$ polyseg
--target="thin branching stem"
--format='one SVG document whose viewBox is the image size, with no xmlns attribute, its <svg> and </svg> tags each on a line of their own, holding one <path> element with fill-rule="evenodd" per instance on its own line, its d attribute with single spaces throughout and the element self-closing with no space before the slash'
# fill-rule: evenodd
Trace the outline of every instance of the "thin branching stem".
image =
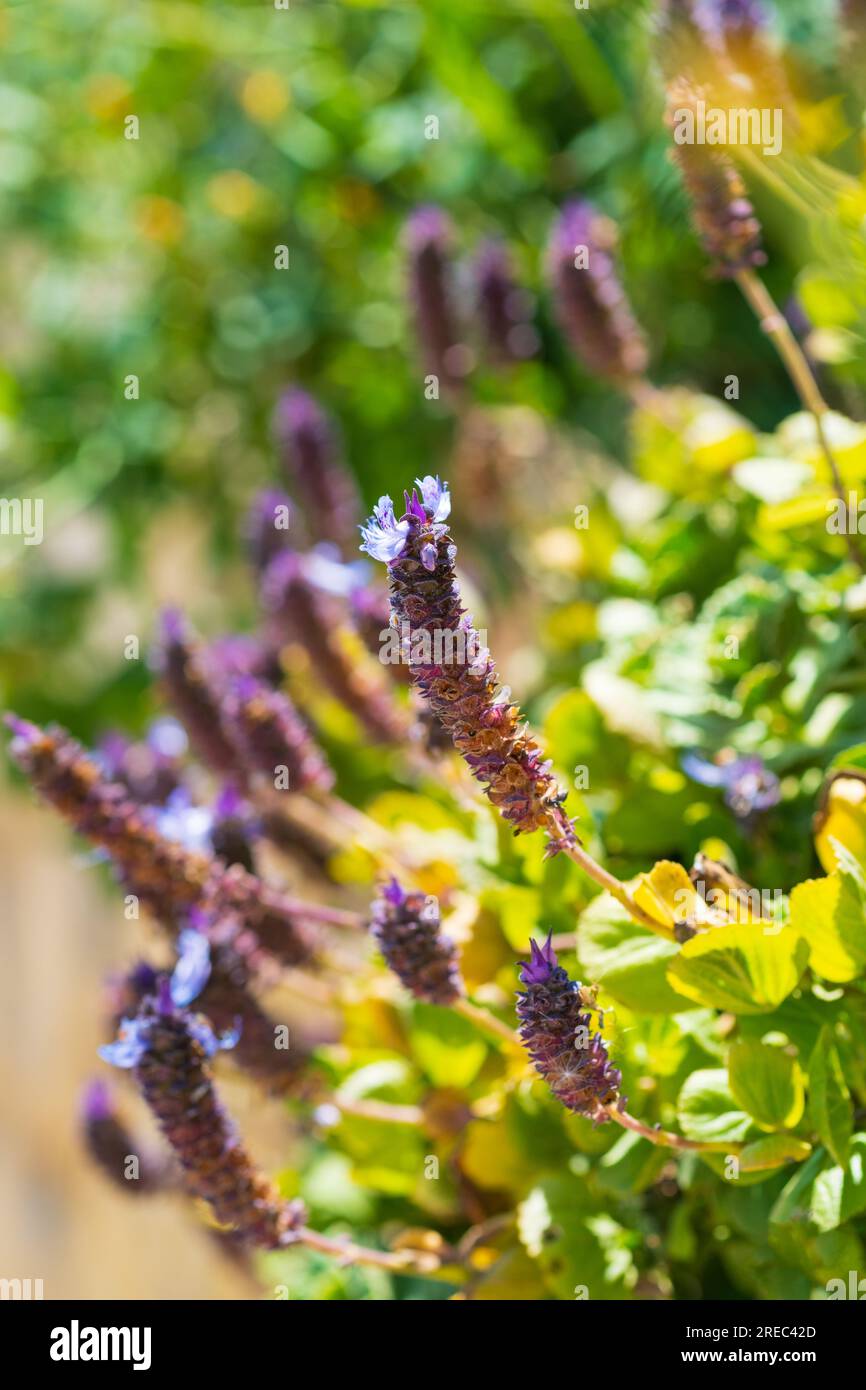
<svg viewBox="0 0 866 1390">
<path fill-rule="evenodd" d="M 838 465 L 827 437 L 824 420 L 829 408 L 821 392 L 809 363 L 787 321 L 759 276 L 752 269 L 737 272 L 736 280 L 745 298 L 757 317 L 762 330 L 771 341 L 788 373 L 804 409 L 813 415 L 818 441 L 830 473 L 835 494 L 846 509 L 847 500 Z M 846 530 L 845 535 L 850 557 L 861 572 L 866 568 L 863 557 L 851 533 Z"/>
<path fill-rule="evenodd" d="M 394 1273 L 413 1274 L 430 1274 L 439 1269 L 443 1263 L 441 1257 L 433 1252 L 412 1250 L 382 1251 L 359 1245 L 351 1241 L 327 1237 L 308 1228 L 302 1228 L 294 1234 L 293 1243 L 335 1258 L 342 1265 L 361 1264 L 380 1268 Z"/>
<path fill-rule="evenodd" d="M 562 851 L 570 858 L 595 882 L 613 897 L 629 914 L 638 923 L 654 933 L 668 940 L 674 939 L 670 930 L 661 924 L 637 904 L 627 886 L 604 868 L 579 844 L 566 844 Z"/>
<path fill-rule="evenodd" d="M 619 1104 L 615 1103 L 605 1108 L 610 1118 L 624 1128 L 639 1135 L 655 1145 L 681 1151 L 713 1152 L 734 1155 L 740 1152 L 743 1146 L 739 1143 L 691 1140 L 684 1137 L 644 1123 L 627 1112 L 618 1108 Z"/>
</svg>

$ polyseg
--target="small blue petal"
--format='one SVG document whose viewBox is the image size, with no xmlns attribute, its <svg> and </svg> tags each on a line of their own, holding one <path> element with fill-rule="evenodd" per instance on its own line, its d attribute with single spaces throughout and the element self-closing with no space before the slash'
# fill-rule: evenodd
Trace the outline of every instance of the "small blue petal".
<svg viewBox="0 0 866 1390">
<path fill-rule="evenodd" d="M 428 475 L 421 479 L 416 479 L 416 485 L 420 491 L 425 509 L 433 522 L 444 522 L 450 514 L 451 508 L 451 501 L 447 483 L 442 483 L 438 477 Z"/>
<path fill-rule="evenodd" d="M 178 787 L 171 793 L 164 806 L 156 813 L 155 824 L 161 835 L 179 843 L 192 852 L 209 852 L 213 815 L 210 809 L 192 804 L 189 793 L 184 787 Z"/>
<path fill-rule="evenodd" d="M 409 521 L 403 520 L 397 523 L 391 498 L 383 495 L 379 500 L 367 525 L 361 528 L 363 538 L 361 548 L 375 559 L 388 563 L 397 558 L 404 548 L 410 527 Z"/>
<path fill-rule="evenodd" d="M 239 1040 L 241 1030 L 239 1024 L 219 1036 L 215 1034 L 209 1023 L 201 1016 L 187 1019 L 187 1024 L 190 1035 L 199 1043 L 207 1057 L 213 1057 L 218 1050 L 227 1050 L 233 1048 Z"/>
<path fill-rule="evenodd" d="M 171 978 L 171 1000 L 178 1007 L 184 1007 L 190 1004 L 199 994 L 206 984 L 211 972 L 210 953 L 210 945 L 207 937 L 194 928 L 187 928 L 180 932 L 178 940 L 178 960 Z"/>
<path fill-rule="evenodd" d="M 727 786 L 731 778 L 730 766 L 721 766 L 702 758 L 697 753 L 688 753 L 681 759 L 681 766 L 686 775 L 703 785 L 713 787 Z"/>
<path fill-rule="evenodd" d="M 119 1068 L 128 1069 L 136 1066 L 146 1050 L 147 1044 L 142 1022 L 135 1019 L 123 1019 L 120 1026 L 117 1039 L 112 1043 L 100 1046 L 97 1050 L 98 1055 L 106 1062 Z"/>
</svg>

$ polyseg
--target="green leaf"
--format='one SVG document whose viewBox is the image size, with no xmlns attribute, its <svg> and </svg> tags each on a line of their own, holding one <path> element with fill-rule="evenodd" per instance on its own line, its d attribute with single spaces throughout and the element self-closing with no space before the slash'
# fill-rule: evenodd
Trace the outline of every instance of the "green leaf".
<svg viewBox="0 0 866 1390">
<path fill-rule="evenodd" d="M 630 1249 L 630 1234 L 608 1216 L 593 1210 L 585 1182 L 576 1177 L 552 1177 L 538 1184 L 518 1207 L 518 1233 L 525 1250 L 536 1262 L 550 1291 L 559 1299 L 587 1298 L 594 1300 L 626 1297 L 636 1275 Z"/>
<path fill-rule="evenodd" d="M 625 1132 L 599 1161 L 596 1172 L 599 1183 L 604 1189 L 624 1195 L 640 1193 L 653 1184 L 669 1159 L 669 1154 L 662 1146 L 655 1145 L 633 1133 Z"/>
<path fill-rule="evenodd" d="M 862 1269 L 863 1247 L 851 1227 L 827 1232 L 819 1232 L 806 1222 L 771 1226 L 769 1240 L 777 1255 L 786 1263 L 799 1269 L 808 1276 L 815 1287 L 826 1287 L 831 1279 L 842 1278 L 847 1282 L 849 1271 Z"/>
<path fill-rule="evenodd" d="M 855 979 L 866 967 L 866 919 L 861 892 L 855 876 L 839 868 L 825 878 L 805 881 L 793 889 L 790 901 L 790 928 L 808 942 L 812 969 L 828 981 L 843 983 Z"/>
<path fill-rule="evenodd" d="M 336 1143 L 352 1160 L 354 1182 L 360 1186 L 392 1196 L 410 1197 L 416 1189 L 430 1142 L 410 1127 L 348 1114 L 344 1114 L 330 1135 L 331 1142 Z"/>
<path fill-rule="evenodd" d="M 415 1003 L 409 1035 L 413 1056 L 434 1086 L 463 1089 L 474 1080 L 487 1055 L 487 1043 L 472 1023 L 450 1010 L 433 1005 Z"/>
<path fill-rule="evenodd" d="M 668 979 L 677 990 L 697 1003 L 739 1014 L 760 1013 L 776 1007 L 796 986 L 808 961 L 808 946 L 788 927 L 776 932 L 755 923 L 728 925 L 712 929 L 686 943 L 679 956 L 668 967 Z"/>
<path fill-rule="evenodd" d="M 853 768 L 866 772 L 866 743 L 859 743 L 844 750 L 835 756 L 829 766 L 828 771 L 840 770 Z"/>
<path fill-rule="evenodd" d="M 802 1075 L 795 1059 L 781 1049 L 755 1041 L 735 1042 L 729 1050 L 728 1067 L 731 1092 L 739 1105 L 756 1120 L 761 1127 L 770 1130 L 796 1127 L 803 1113 L 805 1097 Z"/>
<path fill-rule="evenodd" d="M 607 893 L 592 902 L 582 915 L 578 927 L 578 956 L 587 977 L 599 984 L 619 1003 L 642 1012 L 670 1012 L 680 1008 L 682 1001 L 667 982 L 666 973 L 669 964 L 678 954 L 678 946 L 639 927 Z"/>
<path fill-rule="evenodd" d="M 820 1035 L 809 1064 L 809 1112 L 811 1122 L 822 1141 L 839 1164 L 845 1164 L 853 1126 L 853 1119 L 849 1093 L 831 1030 L 825 1026 Z"/>
<path fill-rule="evenodd" d="M 685 1137 L 706 1142 L 741 1142 L 759 1134 L 751 1118 L 738 1106 L 729 1087 L 727 1073 L 724 1069 L 705 1069 L 693 1073 L 687 1080 L 680 1091 L 677 1107 L 678 1120 Z"/>
<path fill-rule="evenodd" d="M 535 934 L 539 922 L 541 906 L 541 897 L 538 889 L 510 883 L 507 887 L 488 889 L 483 896 L 483 904 L 496 914 L 501 929 L 510 947 L 516 952 L 528 954 L 530 938 Z"/>
<path fill-rule="evenodd" d="M 803 1162 L 812 1152 L 811 1145 L 806 1142 L 787 1135 L 773 1134 L 748 1145 L 738 1155 L 740 1171 L 748 1173 L 776 1169 L 792 1162 Z"/>
<path fill-rule="evenodd" d="M 808 1221 L 814 1181 L 826 1159 L 826 1152 L 819 1147 L 811 1156 L 792 1176 L 780 1193 L 769 1214 L 769 1225 L 784 1225 L 790 1223 L 804 1223 Z"/>
<path fill-rule="evenodd" d="M 834 1166 L 818 1174 L 813 1187 L 809 1218 L 819 1231 L 831 1231 L 866 1210 L 866 1133 L 859 1133 L 851 1139 L 847 1164 Z"/>
</svg>

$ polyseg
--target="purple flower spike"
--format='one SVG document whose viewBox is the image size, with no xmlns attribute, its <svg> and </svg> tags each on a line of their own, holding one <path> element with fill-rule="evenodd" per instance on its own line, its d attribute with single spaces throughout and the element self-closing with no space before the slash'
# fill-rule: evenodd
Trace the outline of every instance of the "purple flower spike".
<svg viewBox="0 0 866 1390">
<path fill-rule="evenodd" d="M 275 641 L 281 644 L 296 642 L 305 648 L 326 686 L 335 697 L 360 720 L 376 742 L 402 741 L 408 730 L 404 712 L 397 703 L 380 664 L 372 659 L 346 617 L 345 610 L 317 586 L 311 576 L 307 557 L 288 551 L 276 557 L 264 576 L 262 595 Z M 380 515 L 384 521 L 388 520 L 380 504 Z M 393 517 L 389 502 L 388 513 Z"/>
<path fill-rule="evenodd" d="M 418 998 L 440 1005 L 451 1004 L 464 993 L 455 946 L 441 931 L 439 904 L 436 898 L 417 891 L 405 891 L 393 877 L 372 905 L 371 930 L 387 963 L 408 990 Z"/>
<path fill-rule="evenodd" d="M 245 537 L 252 562 L 257 570 L 263 571 L 278 552 L 286 546 L 292 517 L 292 504 L 287 494 L 277 489 L 268 489 L 257 494 L 250 507 L 245 526 Z"/>
<path fill-rule="evenodd" d="M 488 241 L 482 247 L 478 255 L 475 268 L 479 315 L 488 353 L 496 363 L 506 365 L 527 359 L 537 351 L 539 344 L 538 334 L 530 321 L 532 298 L 514 282 L 507 249 L 497 241 Z"/>
<path fill-rule="evenodd" d="M 177 610 L 170 609 L 162 617 L 162 640 L 156 650 L 156 665 L 169 698 L 188 734 L 192 745 L 199 757 L 217 771 L 225 775 L 237 774 L 237 756 L 222 726 L 220 706 L 221 696 L 218 677 L 211 668 L 204 653 Z"/>
<path fill-rule="evenodd" d="M 540 983 L 548 979 L 557 966 L 557 958 L 552 947 L 552 938 L 550 933 L 543 947 L 539 947 L 538 943 L 533 938 L 530 942 L 530 949 L 531 957 L 530 961 L 521 963 L 520 972 L 520 978 L 523 983 Z"/>
<path fill-rule="evenodd" d="M 554 230 L 548 254 L 548 271 L 558 319 L 573 351 L 591 372 L 617 382 L 625 382 L 640 376 L 646 371 L 648 356 L 645 341 L 620 283 L 614 258 L 617 237 L 615 225 L 586 201 L 575 201 L 565 207 Z"/>
<path fill-rule="evenodd" d="M 686 143 L 674 143 L 671 151 L 673 159 L 679 168 L 691 203 L 695 229 L 712 264 L 714 275 L 719 278 L 732 278 L 742 271 L 763 265 L 767 258 L 761 246 L 761 225 L 747 196 L 745 186 L 731 159 L 717 147 Z M 686 80 L 671 84 L 668 94 L 667 123 L 674 132 L 684 113 L 695 112 L 707 93 Z"/>
<path fill-rule="evenodd" d="M 275 1249 L 293 1242 L 297 1229 L 305 1223 L 305 1210 L 300 1202 L 285 1202 L 268 1180 L 257 1170 L 215 1093 L 208 1061 L 219 1050 L 234 1044 L 237 1034 L 216 1036 L 207 1020 L 176 1007 L 163 990 L 159 999 L 145 998 L 134 1020 L 124 1020 L 126 1051 L 118 1062 L 116 1044 L 99 1052 L 108 1062 L 134 1068 L 135 1078 L 183 1172 L 187 1189 L 210 1205 L 218 1223 L 231 1228 L 248 1244 Z"/>
<path fill-rule="evenodd" d="M 532 942 L 532 960 L 521 967 L 521 978 L 527 989 L 518 993 L 517 1013 L 521 1023 L 520 1035 L 538 1072 L 547 1082 L 556 1098 L 566 1107 L 599 1123 L 608 1119 L 607 1109 L 620 1100 L 621 1074 L 611 1063 L 604 1040 L 591 1030 L 591 1015 L 586 1009 L 581 984 L 571 980 L 565 970 L 556 964 L 549 940 L 542 949 Z"/>
<path fill-rule="evenodd" d="M 283 394 L 276 409 L 274 428 L 286 471 L 300 492 L 310 523 L 310 530 L 319 540 L 331 542 L 342 550 L 350 547 L 361 507 L 355 483 L 344 463 L 337 433 L 330 418 L 314 398 L 301 389 L 291 388 Z"/>
<path fill-rule="evenodd" d="M 466 346 L 460 342 L 452 297 L 450 256 L 452 236 L 450 221 L 439 207 L 429 205 L 417 208 L 408 219 L 404 232 L 404 240 L 408 254 L 410 293 L 414 309 L 416 330 L 426 369 L 437 377 L 446 389 L 459 391 L 471 361 Z"/>
<path fill-rule="evenodd" d="M 387 557 L 392 625 L 401 636 L 402 647 L 414 684 L 494 805 L 518 834 L 544 829 L 549 837 L 548 853 L 558 853 L 576 841 L 573 826 L 561 807 L 566 796 L 553 776 L 540 747 L 527 729 L 519 708 L 500 689 L 495 664 L 463 607 L 455 569 L 456 550 L 444 519 L 451 509 L 447 485 L 430 476 L 417 482 L 400 524 L 400 542 L 393 550 L 382 548 L 381 559 Z M 382 499 L 378 511 L 381 517 L 386 503 L 389 517 L 394 514 L 389 499 Z"/>
<path fill-rule="evenodd" d="M 262 776 L 273 786 L 278 769 L 286 769 L 289 791 L 301 791 L 312 787 L 329 791 L 335 776 L 288 695 L 267 685 L 248 674 L 231 681 L 223 706 L 225 726 L 237 749 L 243 766 L 249 777 Z"/>
</svg>

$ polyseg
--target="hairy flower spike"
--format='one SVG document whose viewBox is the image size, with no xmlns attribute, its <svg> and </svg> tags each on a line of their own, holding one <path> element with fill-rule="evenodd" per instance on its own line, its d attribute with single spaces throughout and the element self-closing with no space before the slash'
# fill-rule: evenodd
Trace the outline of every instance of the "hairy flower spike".
<svg viewBox="0 0 866 1390">
<path fill-rule="evenodd" d="M 591 1032 L 591 1016 L 585 1009 L 582 988 L 558 963 L 549 936 L 544 948 L 531 941 L 531 960 L 521 965 L 521 981 L 527 988 L 518 994 L 517 1013 L 520 1020 L 520 1035 L 538 1072 L 547 1082 L 556 1098 L 570 1110 L 599 1122 L 607 1120 L 606 1108 L 620 1101 L 621 1074 L 611 1064 L 605 1043 L 599 1034 Z"/>
<path fill-rule="evenodd" d="M 275 413 L 275 432 L 282 454 L 286 473 L 298 486 L 308 517 L 314 522 L 317 538 L 350 549 L 360 511 L 360 500 L 355 483 L 343 462 L 335 428 L 321 406 L 303 390 L 293 388 L 283 393 Z"/>
<path fill-rule="evenodd" d="M 332 695 L 356 715 L 372 738 L 379 742 L 400 741 L 406 733 L 406 722 L 378 666 L 368 654 L 359 635 L 345 623 L 341 623 L 333 598 L 317 587 L 310 578 L 304 557 L 294 552 L 286 552 L 276 557 L 264 577 L 263 600 L 279 639 L 284 642 L 297 641 L 306 649 Z"/>
<path fill-rule="evenodd" d="M 417 891 L 405 891 L 395 878 L 382 889 L 371 907 L 371 930 L 389 967 L 396 973 L 403 985 L 418 998 L 440 1005 L 449 1005 L 464 994 L 455 944 L 442 934 L 439 905 L 436 898 Z"/>
<path fill-rule="evenodd" d="M 414 309 L 417 334 L 427 370 L 436 375 L 446 388 L 459 391 L 468 368 L 469 358 L 466 346 L 460 342 L 450 283 L 450 257 L 452 234 L 450 222 L 440 208 L 429 204 L 416 209 L 405 224 L 404 239 L 408 255 L 410 293 Z"/>
<path fill-rule="evenodd" d="M 273 787 L 279 769 L 285 768 L 288 776 L 288 789 L 295 792 L 314 787 L 327 791 L 333 786 L 334 775 L 288 696 L 249 676 L 237 678 L 232 684 L 224 704 L 224 712 L 227 729 L 238 749 L 245 767 L 251 774 L 261 774 Z"/>
<path fill-rule="evenodd" d="M 523 721 L 519 709 L 499 686 L 495 665 L 462 605 L 454 567 L 456 551 L 445 522 L 451 508 L 447 485 L 426 476 L 406 498 L 406 512 L 398 521 L 389 498 L 383 498 L 364 532 L 363 550 L 388 563 L 393 624 L 404 643 L 404 652 L 416 685 L 493 803 L 518 834 L 544 828 L 551 837 L 550 853 L 575 842 L 574 828 L 562 808 L 565 795 L 556 782 L 540 748 Z"/>
<path fill-rule="evenodd" d="M 174 1003 L 164 985 L 156 995 L 146 998 L 135 1018 L 124 1022 L 116 1049 L 101 1049 L 107 1061 L 132 1068 L 139 1087 L 182 1168 L 191 1193 L 209 1203 L 218 1222 L 238 1232 L 248 1244 L 275 1249 L 293 1242 L 306 1217 L 302 1203 L 284 1201 L 270 1182 L 256 1168 L 218 1099 L 211 1079 L 208 1059 L 229 1040 L 217 1040 L 205 1020 Z"/>
<path fill-rule="evenodd" d="M 671 154 L 680 171 L 691 202 L 695 228 L 713 265 L 715 275 L 721 278 L 732 278 L 741 272 L 764 264 L 767 258 L 761 247 L 761 226 L 746 195 L 745 185 L 729 157 L 716 147 L 690 143 L 675 143 Z M 668 125 L 675 130 L 688 112 L 695 113 L 700 91 L 688 83 L 676 82 L 670 89 L 668 97 Z"/>
<path fill-rule="evenodd" d="M 560 324 L 573 350 L 591 372 L 616 381 L 625 381 L 643 375 L 648 359 L 646 344 L 618 278 L 614 259 L 616 232 L 614 224 L 585 201 L 567 204 L 555 226 L 548 257 L 549 274 Z"/>
</svg>

